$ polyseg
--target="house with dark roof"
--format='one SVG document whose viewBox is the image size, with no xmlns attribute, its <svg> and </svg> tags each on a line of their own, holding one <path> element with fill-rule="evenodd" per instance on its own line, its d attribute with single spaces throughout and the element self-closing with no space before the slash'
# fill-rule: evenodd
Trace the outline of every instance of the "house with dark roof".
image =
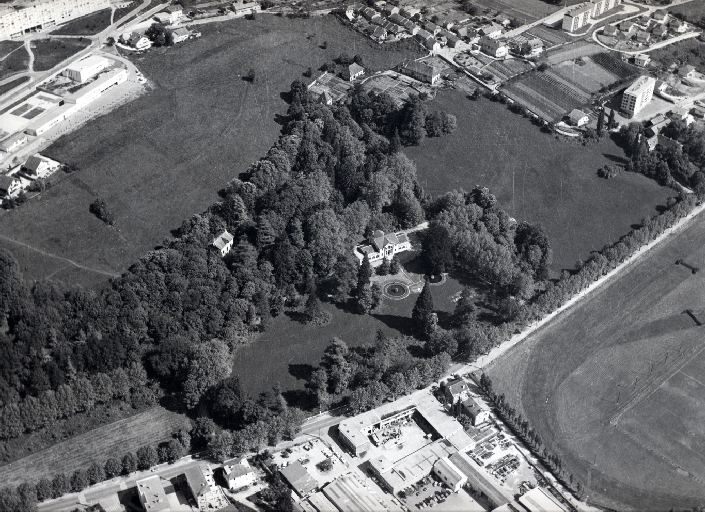
<svg viewBox="0 0 705 512">
<path fill-rule="evenodd" d="M 420 28 L 419 26 L 410 20 L 406 19 L 401 24 L 405 29 L 408 32 L 412 35 L 416 35 L 419 32 Z"/>
<path fill-rule="evenodd" d="M 34 155 L 29 157 L 22 167 L 21 171 L 31 179 L 44 178 L 60 167 L 55 161 L 53 166 L 51 161 L 49 161 L 37 155 Z"/>
<path fill-rule="evenodd" d="M 669 23 L 669 28 L 675 32 L 678 33 L 683 33 L 687 31 L 687 27 L 686 23 L 677 18 L 673 18 Z"/>
<path fill-rule="evenodd" d="M 653 15 L 652 13 L 652 18 L 656 21 L 661 22 L 659 23 L 664 23 L 668 21 L 669 14 L 667 10 L 661 9 L 654 11 Z"/>
<path fill-rule="evenodd" d="M 470 391 L 468 384 L 463 378 L 457 378 L 456 379 L 450 380 L 444 385 L 443 390 L 444 395 L 449 404 L 453 405 L 468 398 Z"/>
<path fill-rule="evenodd" d="M 485 403 L 480 400 L 473 397 L 470 397 L 459 403 L 459 411 L 471 419 L 473 426 L 477 426 L 490 421 L 490 409 Z"/>
<path fill-rule="evenodd" d="M 400 72 L 417 80 L 434 85 L 440 78 L 442 69 L 436 66 L 432 65 L 420 60 L 415 60 L 407 59 L 402 61 L 398 67 Z"/>
<path fill-rule="evenodd" d="M 13 198 L 18 196 L 23 189 L 21 180 L 17 177 L 8 175 L 0 175 L 0 197 L 5 198 Z"/>
<path fill-rule="evenodd" d="M 619 24 L 619 30 L 623 33 L 627 34 L 631 34 L 635 31 L 637 27 L 636 26 L 633 22 L 629 21 L 624 21 Z"/>
<path fill-rule="evenodd" d="M 662 39 L 667 35 L 668 31 L 667 27 L 664 25 L 658 24 L 660 25 L 656 25 L 652 30 L 651 33 L 654 38 L 658 38 Z"/>
<path fill-rule="evenodd" d="M 694 66 L 690 65 L 686 65 L 679 68 L 678 69 L 678 75 L 682 78 L 692 78 L 696 72 L 696 68 Z"/>
<path fill-rule="evenodd" d="M 636 35 L 636 41 L 643 44 L 649 43 L 651 38 L 651 34 L 649 32 L 643 31 L 639 31 Z"/>
<path fill-rule="evenodd" d="M 294 461 L 289 465 L 280 469 L 279 471 L 282 476 L 297 494 L 301 497 L 305 497 L 307 496 L 318 488 L 318 483 L 315 478 L 311 476 L 304 466 L 298 461 Z"/>
<path fill-rule="evenodd" d="M 206 494 L 210 491 L 210 487 L 204 474 L 203 469 L 199 466 L 191 466 L 184 473 L 188 487 L 193 497 L 197 502 L 200 497 Z"/>
<path fill-rule="evenodd" d="M 354 62 L 343 69 L 342 78 L 348 81 L 353 81 L 360 76 L 364 75 L 364 68 L 358 64 Z"/>
<path fill-rule="evenodd" d="M 489 36 L 483 36 L 479 41 L 480 48 L 483 53 L 492 57 L 498 58 L 502 58 L 508 56 L 508 48 L 503 40 L 495 39 Z"/>
</svg>

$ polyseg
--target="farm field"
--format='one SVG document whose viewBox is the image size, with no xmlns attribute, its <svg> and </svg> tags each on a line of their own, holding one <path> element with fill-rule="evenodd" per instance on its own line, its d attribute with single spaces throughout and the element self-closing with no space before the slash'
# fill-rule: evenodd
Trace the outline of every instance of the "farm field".
<svg viewBox="0 0 705 512">
<path fill-rule="evenodd" d="M 580 41 L 563 46 L 553 51 L 548 51 L 546 55 L 548 62 L 553 65 L 569 60 L 574 60 L 583 57 L 589 56 L 600 53 L 604 50 L 602 47 L 594 43 L 585 41 Z"/>
<path fill-rule="evenodd" d="M 555 74 L 550 69 L 545 72 L 535 72 L 529 73 L 504 88 L 508 95 L 542 117 L 556 122 L 573 109 L 589 103 L 590 95 L 574 84 L 567 81 Z"/>
<path fill-rule="evenodd" d="M 88 39 L 65 39 L 49 39 L 35 40 L 30 43 L 34 56 L 34 62 L 33 67 L 34 71 L 46 71 L 51 69 L 66 59 L 78 53 L 89 46 L 92 42 Z"/>
<path fill-rule="evenodd" d="M 705 458 L 703 449 L 705 397 L 702 374 L 705 369 L 705 352 L 702 346 L 702 329 L 683 311 L 688 308 L 699 313 L 705 306 L 705 297 L 701 292 L 705 278 L 673 263 L 682 257 L 688 264 L 703 268 L 705 257 L 701 250 L 705 224 L 701 216 L 691 221 L 685 229 L 656 248 L 614 280 L 550 324 L 535 333 L 487 368 L 496 390 L 506 395 L 509 403 L 528 420 L 552 453 L 560 457 L 568 474 L 572 474 L 584 485 L 590 503 L 616 510 L 662 510 L 691 508 L 702 504 L 702 487 L 705 480 Z"/>
<path fill-rule="evenodd" d="M 310 66 L 315 69 L 343 52 L 359 52 L 369 70 L 387 69 L 415 52 L 385 49 L 327 17 L 297 20 L 262 15 L 253 21 L 242 19 L 200 27 L 203 37 L 176 47 L 152 51 L 134 61 L 155 87 L 151 92 L 86 125 L 56 142 L 45 154 L 62 162 L 75 162 L 81 170 L 15 211 L 0 215 L 0 233 L 13 241 L 0 237 L 0 246 L 14 253 L 28 279 L 46 278 L 97 287 L 157 246 L 187 219 L 219 200 L 217 192 L 269 149 L 280 133 L 279 117 L 286 113 L 287 106 L 280 96 Z M 88 205 L 100 195 L 115 214 L 116 224 L 110 229 L 88 212 Z M 258 79 L 254 84 L 241 79 L 253 67 Z M 326 51 L 320 48 L 324 40 L 329 42 Z M 273 51 L 286 46 L 287 52 Z"/>
<path fill-rule="evenodd" d="M 62 35 L 75 35 L 79 36 L 88 35 L 94 35 L 100 32 L 109 26 L 111 20 L 112 12 L 112 8 L 107 8 L 71 21 L 63 25 L 49 34 Z"/>
<path fill-rule="evenodd" d="M 170 412 L 161 407 L 155 407 L 146 411 L 77 436 L 7 465 L 0 467 L 0 480 L 4 485 L 13 486 L 25 482 L 38 482 L 42 477 L 52 478 L 59 473 L 71 474 L 76 469 L 86 469 L 93 461 L 102 465 L 110 457 L 121 457 L 128 452 L 133 452 L 145 444 L 157 444 L 170 438 L 171 434 L 181 429 L 190 429 L 190 420 L 183 415 Z"/>
<path fill-rule="evenodd" d="M 595 54 L 591 57 L 594 62 L 604 69 L 622 79 L 627 79 L 635 76 L 640 73 L 639 68 L 623 61 L 612 53 L 608 52 Z"/>
<path fill-rule="evenodd" d="M 600 66 L 594 63 L 590 57 L 583 57 L 582 64 L 571 61 L 565 61 L 557 65 L 553 66 L 552 71 L 556 74 L 573 83 L 580 86 L 584 90 L 590 93 L 597 93 L 602 87 L 607 86 L 617 81 L 619 77 Z"/>
<path fill-rule="evenodd" d="M 597 177 L 596 170 L 607 163 L 624 162 L 624 152 L 608 138 L 588 147 L 561 142 L 543 132 L 528 120 L 510 112 L 506 106 L 482 98 L 477 101 L 468 100 L 458 92 L 442 91 L 428 107 L 452 111 L 457 118 L 458 128 L 452 135 L 422 141 L 421 146 L 405 148 L 405 153 L 416 163 L 419 180 L 426 191 L 434 196 L 453 189 L 471 190 L 475 185 L 487 186 L 497 197 L 502 208 L 519 221 L 541 222 L 547 230 L 554 252 L 552 271 L 556 275 L 562 268 L 572 268 L 576 260 L 588 258 L 589 253 L 629 232 L 632 224 L 655 214 L 657 205 L 662 205 L 673 192 L 640 175 L 624 173 L 609 181 Z"/>
<path fill-rule="evenodd" d="M 0 80 L 19 72 L 27 70 L 29 62 L 29 55 L 24 47 L 23 42 L 19 41 L 0 41 Z"/>
</svg>

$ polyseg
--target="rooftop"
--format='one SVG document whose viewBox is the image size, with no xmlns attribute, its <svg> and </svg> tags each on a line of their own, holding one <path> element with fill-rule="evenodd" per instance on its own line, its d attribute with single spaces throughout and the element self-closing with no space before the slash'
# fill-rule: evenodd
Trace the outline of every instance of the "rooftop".
<svg viewBox="0 0 705 512">
<path fill-rule="evenodd" d="M 135 482 L 139 494 L 144 504 L 144 507 L 147 512 L 155 512 L 169 510 L 170 507 L 159 476 L 155 475 Z"/>
<path fill-rule="evenodd" d="M 563 512 L 569 510 L 548 494 L 542 489 L 537 487 L 527 492 L 519 498 L 519 502 L 531 512 Z"/>
<path fill-rule="evenodd" d="M 328 484 L 322 491 L 325 495 L 335 506 L 340 512 L 382 512 L 386 510 L 368 490 L 364 487 L 351 475 L 345 475 Z"/>
<path fill-rule="evenodd" d="M 318 482 L 311 476 L 303 465 L 299 461 L 295 461 L 288 466 L 279 470 L 282 475 L 289 483 L 299 495 L 304 495 L 309 493 L 318 487 Z"/>
<path fill-rule="evenodd" d="M 652 88 L 656 82 L 654 78 L 646 75 L 643 75 L 636 80 L 632 85 L 625 90 L 625 93 L 630 94 L 639 94 L 651 87 Z"/>
</svg>

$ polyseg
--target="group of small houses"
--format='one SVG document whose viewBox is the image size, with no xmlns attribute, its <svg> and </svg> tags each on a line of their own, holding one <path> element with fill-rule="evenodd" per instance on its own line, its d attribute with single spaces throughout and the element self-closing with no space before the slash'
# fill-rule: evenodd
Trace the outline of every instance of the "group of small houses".
<svg viewBox="0 0 705 512">
<path fill-rule="evenodd" d="M 675 17 L 670 16 L 667 10 L 656 10 L 650 17 L 645 15 L 635 19 L 624 20 L 617 24 L 605 26 L 602 33 L 606 36 L 614 37 L 618 39 L 635 41 L 637 46 L 646 45 L 663 40 L 670 35 L 676 36 L 684 33 L 689 30 L 689 25 L 685 22 Z M 639 65 L 644 66 L 649 62 L 643 63 L 643 57 L 640 61 L 634 61 Z"/>
<path fill-rule="evenodd" d="M 179 479 L 186 484 L 179 487 L 182 493 L 187 490 L 189 495 L 183 499 L 192 500 L 199 510 L 218 510 L 222 512 L 236 512 L 238 509 L 230 503 L 219 486 L 215 484 L 212 469 L 194 465 L 185 470 Z M 157 474 L 137 481 L 136 486 L 139 499 L 145 511 L 150 512 L 159 512 L 172 510 L 183 509 L 171 483 L 162 480 Z M 229 489 L 235 491 L 249 486 L 256 482 L 257 475 L 245 457 L 225 461 L 221 470 Z"/>
<path fill-rule="evenodd" d="M 502 58 L 508 55 L 509 49 L 508 42 L 500 39 L 507 27 L 512 22 L 507 18 L 500 18 L 492 20 L 480 17 L 478 22 L 471 22 L 470 18 L 459 20 L 439 19 L 435 18 L 435 22 L 424 18 L 419 9 L 410 7 L 401 8 L 382 2 L 376 2 L 380 6 L 376 9 L 359 3 L 348 5 L 345 9 L 345 16 L 374 40 L 381 41 L 413 37 L 430 52 L 436 52 L 444 46 L 455 48 L 464 43 L 495 58 Z M 543 52 L 544 44 L 540 39 L 534 38 L 521 44 L 515 51 L 524 55 L 535 56 Z"/>
<path fill-rule="evenodd" d="M 131 31 L 123 33 L 119 36 L 119 42 L 124 45 L 128 46 L 136 51 L 142 51 L 152 47 L 152 42 L 145 34 L 146 30 L 155 22 L 167 26 L 176 24 L 184 19 L 184 15 L 182 7 L 177 4 L 169 6 L 162 11 L 154 15 L 151 19 L 133 26 Z M 184 27 L 179 27 L 171 30 L 171 36 L 174 44 L 178 44 L 192 37 L 198 37 L 199 33 L 190 31 Z M 256 4 L 258 9 L 260 4 Z"/>
</svg>

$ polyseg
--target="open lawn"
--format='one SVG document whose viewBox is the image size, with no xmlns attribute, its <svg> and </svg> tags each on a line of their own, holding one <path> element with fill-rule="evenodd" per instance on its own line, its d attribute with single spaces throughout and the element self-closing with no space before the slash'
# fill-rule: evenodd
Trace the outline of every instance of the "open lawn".
<svg viewBox="0 0 705 512">
<path fill-rule="evenodd" d="M 34 71 L 46 71 L 51 69 L 58 64 L 88 47 L 92 42 L 88 39 L 63 39 L 49 39 L 35 40 L 30 43 L 34 56 L 34 62 L 33 67 Z"/>
<path fill-rule="evenodd" d="M 558 5 L 541 0 L 475 0 L 475 4 L 482 9 L 484 8 L 499 11 L 517 19 L 523 23 L 528 23 L 547 16 L 555 12 L 565 4 L 572 5 L 580 3 L 580 0 L 566 0 Z"/>
<path fill-rule="evenodd" d="M 25 76 L 10 81 L 0 86 L 0 96 L 28 81 L 29 77 Z"/>
<path fill-rule="evenodd" d="M 426 191 L 434 196 L 453 189 L 471 190 L 475 185 L 487 186 L 497 196 L 500 206 L 519 221 L 540 222 L 547 230 L 554 252 L 553 273 L 572 267 L 577 260 L 587 258 L 590 252 L 616 240 L 631 229 L 631 225 L 655 214 L 657 205 L 663 204 L 673 192 L 640 175 L 621 173 L 614 179 L 606 180 L 597 177 L 596 170 L 608 163 L 626 163 L 622 150 L 608 138 L 588 147 L 559 141 L 543 132 L 528 120 L 510 112 L 506 106 L 483 98 L 477 101 L 468 100 L 456 91 L 441 92 L 429 106 L 444 109 L 456 115 L 458 127 L 455 133 L 440 138 L 426 139 L 419 146 L 406 148 L 405 153 L 416 162 L 419 180 Z"/>
<path fill-rule="evenodd" d="M 45 153 L 61 162 L 74 162 L 82 170 L 18 209 L 0 216 L 0 233 L 13 241 L 0 239 L 0 246 L 14 252 L 28 278 L 47 278 L 88 285 L 105 281 L 110 274 L 118 274 L 169 236 L 183 221 L 219 200 L 217 191 L 264 154 L 276 140 L 287 106 L 280 96 L 310 65 L 314 69 L 343 52 L 361 55 L 368 70 L 387 69 L 413 53 L 387 49 L 350 30 L 330 16 L 297 21 L 263 14 L 253 21 L 242 19 L 200 27 L 203 37 L 171 48 L 155 49 L 134 61 L 155 87 L 151 92 L 62 138 Z M 116 223 L 111 229 L 88 212 L 88 205 L 97 197 L 103 197 L 115 215 Z M 254 84 L 241 79 L 253 67 L 258 78 Z M 84 272 L 65 258 L 92 270 Z M 327 40 L 327 50 L 319 48 Z"/>
<path fill-rule="evenodd" d="M 379 310 L 369 315 L 360 315 L 326 303 L 323 307 L 333 315 L 328 325 L 318 327 L 300 324 L 295 315 L 282 315 L 272 320 L 271 325 L 255 342 L 238 350 L 235 355 L 234 373 L 240 376 L 242 385 L 250 392 L 255 394 L 270 389 L 278 381 L 283 389 L 288 391 L 287 398 L 296 398 L 297 393 L 304 389 L 306 381 L 322 356 L 326 347 L 334 337 L 340 338 L 351 347 L 374 341 L 376 333 L 380 330 L 390 337 L 402 334 L 412 334 L 411 315 L 418 293 L 413 293 L 401 301 L 384 298 Z M 463 289 L 457 281 L 448 278 L 447 283 L 431 286 L 436 311 L 451 313 L 454 308 L 453 295 Z"/>
<path fill-rule="evenodd" d="M 38 482 L 42 477 L 52 478 L 62 472 L 69 475 L 77 469 L 86 469 L 93 461 L 102 465 L 110 457 L 120 458 L 128 452 L 134 452 L 140 447 L 146 444 L 157 444 L 170 438 L 172 433 L 182 429 L 191 429 L 190 421 L 183 415 L 170 412 L 161 407 L 155 407 L 128 418 L 120 420 L 77 436 L 7 465 L 0 467 L 0 480 L 5 485 L 13 486 L 25 482 Z"/>
<path fill-rule="evenodd" d="M 0 80 L 14 74 L 28 69 L 29 59 L 29 55 L 24 47 L 23 41 L 0 41 Z"/>
<path fill-rule="evenodd" d="M 553 67 L 551 71 L 555 73 L 578 86 L 589 93 L 596 93 L 606 86 L 608 86 L 617 81 L 619 77 L 596 64 L 588 57 L 583 57 L 580 63 L 573 61 L 565 61 Z"/>
<path fill-rule="evenodd" d="M 647 254 L 642 261 L 625 270 L 620 276 L 550 324 L 533 334 L 487 368 L 497 391 L 506 395 L 508 402 L 524 416 L 552 453 L 561 457 L 565 471 L 575 476 L 586 487 L 589 501 L 614 510 L 662 510 L 690 508 L 702 504 L 705 475 L 704 417 L 705 397 L 702 376 L 705 369 L 705 352 L 702 345 L 703 330 L 684 310 L 703 311 L 705 298 L 702 292 L 705 276 L 673 263 L 679 259 L 699 268 L 705 267 L 705 254 L 701 251 L 705 225 L 701 215 L 682 231 Z"/>
<path fill-rule="evenodd" d="M 57 35 L 75 35 L 79 36 L 88 35 L 94 35 L 99 33 L 110 25 L 112 10 L 111 8 L 107 8 L 68 22 L 50 33 Z"/>
</svg>

